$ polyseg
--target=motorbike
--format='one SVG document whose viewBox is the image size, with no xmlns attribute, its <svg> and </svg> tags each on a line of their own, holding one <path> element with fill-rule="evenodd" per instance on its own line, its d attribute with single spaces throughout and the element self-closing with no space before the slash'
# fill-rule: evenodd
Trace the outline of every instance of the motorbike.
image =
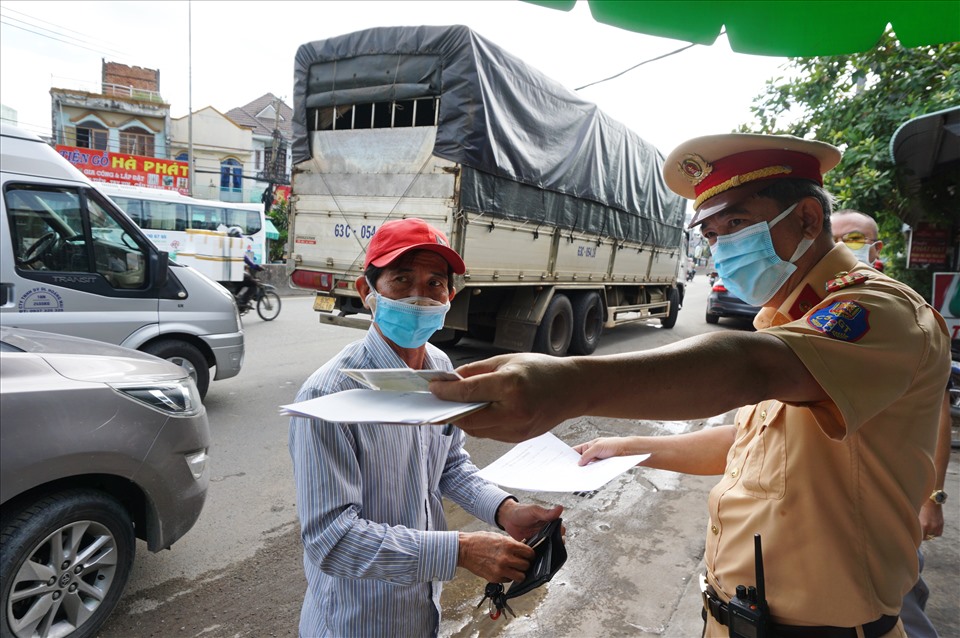
<svg viewBox="0 0 960 638">
<path fill-rule="evenodd" d="M 688 282 L 693 280 L 696 273 L 696 270 L 693 268 L 689 268 L 686 272 L 686 281 L 689 281 Z"/>
<path fill-rule="evenodd" d="M 242 316 L 256 307 L 257 314 L 265 321 L 271 321 L 279 315 L 281 308 L 281 299 L 274 286 L 253 278 L 255 287 L 245 303 L 241 303 L 238 295 L 243 287 L 243 282 L 227 282 L 233 285 L 226 286 L 232 293 L 238 308 L 238 312 Z"/>
<path fill-rule="evenodd" d="M 715 271 L 711 271 L 708 275 L 708 279 L 710 286 L 713 286 L 716 282 L 718 278 L 718 273 Z"/>
</svg>

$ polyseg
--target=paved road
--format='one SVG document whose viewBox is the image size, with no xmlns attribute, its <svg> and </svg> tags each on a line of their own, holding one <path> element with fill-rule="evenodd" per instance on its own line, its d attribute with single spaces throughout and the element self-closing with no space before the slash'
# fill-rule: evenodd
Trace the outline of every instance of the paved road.
<svg viewBox="0 0 960 638">
<path fill-rule="evenodd" d="M 247 357 L 243 372 L 234 379 L 213 383 L 206 402 L 213 434 L 212 479 L 207 505 L 196 527 L 169 551 L 151 556 L 140 542 L 136 566 L 121 606 L 101 632 L 101 638 L 296 636 L 299 608 L 305 588 L 286 435 L 287 420 L 277 415 L 277 406 L 291 400 L 300 384 L 321 363 L 361 334 L 355 330 L 320 325 L 310 307 L 310 298 L 286 297 L 280 317 L 272 323 L 246 317 Z M 549 504 L 557 501 L 566 507 L 568 563 L 550 584 L 511 603 L 519 617 L 494 621 L 477 609 L 484 583 L 463 570 L 444 588 L 443 636 L 699 636 L 699 596 L 690 580 L 702 565 L 706 494 L 715 480 L 635 468 L 592 496 L 517 494 L 523 499 Z M 955 451 L 948 478 L 948 524 L 945 536 L 927 545 L 927 578 L 932 590 L 929 609 L 943 636 L 960 636 L 960 481 Z M 671 331 L 648 325 L 623 326 L 604 335 L 599 354 L 654 347 L 709 330 L 750 329 L 742 323 L 707 326 L 702 317 L 708 285 L 702 276 L 693 282 L 677 326 Z M 554 432 L 570 445 L 602 434 L 684 431 L 708 425 L 704 422 L 649 422 L 584 418 L 563 423 Z M 481 468 L 508 449 L 504 444 L 470 439 L 467 448 Z M 467 339 L 449 352 L 456 364 L 488 357 L 495 351 Z M 452 526 L 472 530 L 485 528 L 455 506 L 446 508 Z M 719 415 L 712 422 L 723 422 L 729 415 Z"/>
</svg>

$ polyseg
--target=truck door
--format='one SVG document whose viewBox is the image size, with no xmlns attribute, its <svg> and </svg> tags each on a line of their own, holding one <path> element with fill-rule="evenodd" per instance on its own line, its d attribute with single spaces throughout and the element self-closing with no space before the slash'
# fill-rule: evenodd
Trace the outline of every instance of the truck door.
<svg viewBox="0 0 960 638">
<path fill-rule="evenodd" d="M 118 344 L 134 331 L 158 322 L 158 294 L 151 282 L 151 267 L 156 268 L 157 260 L 151 258 L 156 251 L 136 228 L 91 189 L 40 183 L 11 182 L 6 183 L 3 191 L 5 215 L 2 226 L 2 323 L 6 325 L 72 335 Z"/>
</svg>

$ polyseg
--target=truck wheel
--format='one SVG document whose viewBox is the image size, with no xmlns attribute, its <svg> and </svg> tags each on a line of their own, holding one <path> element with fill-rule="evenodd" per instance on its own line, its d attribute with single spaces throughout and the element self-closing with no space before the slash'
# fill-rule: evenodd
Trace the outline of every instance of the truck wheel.
<svg viewBox="0 0 960 638">
<path fill-rule="evenodd" d="M 568 350 L 573 334 L 573 310 L 569 298 L 562 294 L 556 294 L 551 301 L 537 330 L 534 342 L 534 351 L 554 356 L 563 356 Z"/>
<path fill-rule="evenodd" d="M 662 327 L 666 329 L 672 329 L 676 324 L 680 307 L 680 298 L 679 291 L 674 287 L 668 288 L 667 297 L 670 304 L 669 315 L 660 319 Z"/>
<path fill-rule="evenodd" d="M 569 349 L 573 354 L 588 355 L 594 352 L 598 344 L 603 327 L 603 306 L 599 294 L 595 292 L 588 292 L 573 299 L 572 303 L 573 321 L 573 331 Z"/>
<path fill-rule="evenodd" d="M 73 489 L 50 495 L 33 503 L 4 521 L 0 537 L 0 596 L 2 600 L 2 616 L 0 632 L 3 636 L 25 636 L 42 635 L 84 638 L 94 636 L 118 603 L 127 582 L 135 557 L 135 534 L 130 515 L 115 499 L 102 492 L 84 489 Z"/>
<path fill-rule="evenodd" d="M 176 364 L 184 368 L 194 380 L 201 398 L 205 397 L 208 389 L 210 378 L 210 372 L 206 360 L 200 351 L 193 345 L 185 341 L 168 339 L 150 343 L 144 347 L 143 351 Z"/>
<path fill-rule="evenodd" d="M 463 331 L 450 328 L 443 328 L 436 332 L 430 337 L 429 342 L 438 347 L 452 347 L 458 344 L 464 335 Z"/>
</svg>

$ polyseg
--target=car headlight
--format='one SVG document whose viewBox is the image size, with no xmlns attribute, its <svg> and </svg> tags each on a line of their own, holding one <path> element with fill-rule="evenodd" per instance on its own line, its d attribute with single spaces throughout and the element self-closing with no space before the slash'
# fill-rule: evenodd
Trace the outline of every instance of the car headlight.
<svg viewBox="0 0 960 638">
<path fill-rule="evenodd" d="M 115 390 L 151 408 L 167 414 L 178 416 L 190 416 L 198 413 L 204 408 L 195 384 L 190 380 L 184 380 L 145 385 L 141 384 L 135 385 L 120 384 L 112 386 Z"/>
</svg>

